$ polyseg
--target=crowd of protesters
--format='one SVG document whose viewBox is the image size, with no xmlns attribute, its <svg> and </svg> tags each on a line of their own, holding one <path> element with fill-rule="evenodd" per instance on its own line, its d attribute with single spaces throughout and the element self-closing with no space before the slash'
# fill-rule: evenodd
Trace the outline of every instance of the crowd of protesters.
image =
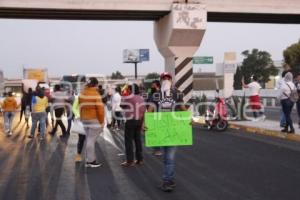
<svg viewBox="0 0 300 200">
<path fill-rule="evenodd" d="M 58 84 L 54 85 L 54 89 L 51 95 L 47 95 L 44 88 L 30 88 L 24 92 L 19 106 L 16 99 L 10 91 L 2 104 L 2 109 L 4 116 L 5 133 L 10 137 L 13 133 L 12 127 L 15 114 L 20 108 L 20 123 L 24 116 L 27 127 L 29 128 L 29 120 L 31 117 L 31 129 L 28 138 L 33 139 L 37 136 L 41 142 L 46 138 L 46 131 L 49 127 L 48 118 L 50 112 L 53 123 L 52 122 L 52 130 L 47 134 L 53 137 L 56 135 L 59 127 L 61 131 L 61 139 L 68 138 L 73 128 L 80 122 L 82 129 L 78 135 L 76 162 L 82 162 L 83 158 L 82 153 L 85 152 L 85 166 L 93 168 L 98 167 L 102 165 L 96 158 L 95 146 L 97 139 L 104 130 L 106 124 L 112 133 L 119 133 L 122 128 L 124 132 L 125 160 L 119 164 L 123 167 L 139 166 L 144 164 L 142 134 L 147 128 L 144 124 L 144 116 L 145 112 L 160 112 L 186 110 L 185 106 L 181 105 L 173 110 L 174 104 L 183 102 L 182 95 L 178 90 L 173 87 L 172 76 L 168 73 L 162 73 L 160 80 L 152 81 L 151 90 L 148 95 L 142 95 L 142 88 L 135 84 L 126 85 L 125 87 L 117 86 L 114 93 L 110 94 L 103 89 L 96 78 L 90 78 L 78 96 L 74 96 L 74 91 L 66 90 L 62 85 Z M 175 161 L 176 147 L 158 147 L 153 149 L 153 154 L 157 156 L 163 156 L 163 160 L 164 168 L 161 189 L 167 192 L 172 191 L 175 187 Z M 112 119 L 110 122 L 107 117 L 107 110 L 111 110 Z M 67 117 L 67 128 L 63 121 L 63 116 Z"/>
<path fill-rule="evenodd" d="M 52 129 L 49 133 L 50 136 L 56 136 L 59 126 L 61 130 L 61 138 L 68 138 L 73 127 L 80 122 L 83 130 L 78 132 L 77 151 L 75 158 L 75 162 L 80 162 L 85 161 L 85 166 L 93 168 L 103 166 L 97 159 L 95 148 L 96 140 L 104 130 L 106 124 L 112 133 L 121 133 L 120 130 L 124 129 L 125 160 L 119 164 L 123 167 L 139 166 L 144 164 L 142 134 L 147 128 L 144 124 L 144 116 L 145 112 L 163 112 L 184 111 L 186 108 L 183 103 L 182 94 L 175 88 L 171 74 L 167 73 L 162 73 L 159 80 L 154 80 L 151 85 L 150 91 L 146 98 L 142 95 L 141 88 L 136 84 L 127 85 L 124 87 L 117 86 L 112 95 L 101 86 L 96 78 L 90 78 L 78 96 L 74 96 L 74 91 L 64 89 L 61 84 L 56 84 L 53 91 L 50 96 L 45 94 L 45 89 L 38 87 L 34 89 L 30 88 L 22 96 L 20 106 L 17 101 L 10 91 L 2 103 L 2 107 L 4 122 L 4 130 L 6 135 L 10 137 L 13 133 L 12 125 L 15 114 L 20 107 L 20 122 L 25 116 L 25 123 L 29 128 L 29 120 L 31 115 L 31 128 L 29 138 L 34 139 L 37 131 L 39 140 L 44 140 L 46 136 L 46 132 L 48 124 L 48 116 L 50 112 L 53 122 Z M 300 96 L 300 74 L 293 75 L 290 70 L 285 70 L 282 75 L 279 89 L 280 93 L 279 97 L 282 109 L 281 126 L 284 126 L 282 131 L 291 134 L 296 132 L 291 118 L 292 107 L 296 104 L 300 120 L 300 100 L 295 97 L 295 93 Z M 163 191 L 170 192 L 175 188 L 175 164 L 176 146 L 170 146 L 166 147 L 156 147 L 152 149 L 155 156 L 162 156 L 163 160 L 163 172 L 162 183 L 160 187 Z M 252 76 L 252 82 L 248 84 L 242 82 L 243 88 L 249 88 L 250 92 L 250 102 L 254 118 L 256 119 L 262 116 L 260 100 L 259 94 L 261 87 L 256 76 Z M 108 121 L 107 110 L 111 110 L 112 120 Z M 63 117 L 67 117 L 67 128 L 63 121 Z"/>
<path fill-rule="evenodd" d="M 112 133 L 121 133 L 120 130 L 124 130 L 125 159 L 121 164 L 122 167 L 126 167 L 139 166 L 144 164 L 142 134 L 147 128 L 144 124 L 144 116 L 145 112 L 169 112 L 184 111 L 187 109 L 183 101 L 183 94 L 175 88 L 171 74 L 166 72 L 160 75 L 160 80 L 154 80 L 151 85 L 150 91 L 146 98 L 141 93 L 142 88 L 135 84 L 131 84 L 124 87 L 117 86 L 112 95 L 101 86 L 96 78 L 90 78 L 80 92 L 79 96 L 74 96 L 74 91 L 65 89 L 62 85 L 56 84 L 51 95 L 46 95 L 45 88 L 38 87 L 34 89 L 30 88 L 24 92 L 20 106 L 10 91 L 7 95 L 2 104 L 2 108 L 4 119 L 4 130 L 6 135 L 10 137 L 13 133 L 12 125 L 15 114 L 20 107 L 20 122 L 25 116 L 25 123 L 29 128 L 29 120 L 31 115 L 31 128 L 29 138 L 34 139 L 37 131 L 39 140 L 44 140 L 46 136 L 46 132 L 48 125 L 48 116 L 50 112 L 53 122 L 52 129 L 49 133 L 50 136 L 56 136 L 59 126 L 61 130 L 61 139 L 68 138 L 74 127 L 81 123 L 82 130 L 78 131 L 77 153 L 75 157 L 75 162 L 80 162 L 85 161 L 85 166 L 93 168 L 103 166 L 97 159 L 95 148 L 96 140 L 104 130 L 106 124 Z M 300 96 L 300 73 L 294 77 L 290 71 L 286 70 L 282 74 L 282 79 L 280 83 L 280 95 L 279 97 L 282 109 L 282 114 L 281 125 L 285 128 L 281 131 L 291 134 L 295 132 L 290 114 L 295 103 L 296 104 L 300 120 L 300 100 L 295 97 L 295 92 Z M 153 147 L 153 154 L 156 156 L 162 156 L 164 167 L 161 188 L 163 191 L 170 192 L 175 188 L 175 164 L 176 146 L 162 147 Z M 256 76 L 252 76 L 252 83 L 246 84 L 242 82 L 243 87 L 249 88 L 251 93 L 250 100 L 254 118 L 258 118 L 262 116 L 259 93 L 261 87 Z M 109 121 L 107 115 L 110 109 L 113 120 Z M 67 118 L 67 128 L 62 120 L 65 115 Z M 82 156 L 84 151 L 86 156 Z"/>
</svg>

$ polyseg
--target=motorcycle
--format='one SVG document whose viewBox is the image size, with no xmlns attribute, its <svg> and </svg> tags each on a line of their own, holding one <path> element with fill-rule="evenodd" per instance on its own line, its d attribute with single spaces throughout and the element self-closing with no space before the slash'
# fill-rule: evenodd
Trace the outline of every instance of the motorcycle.
<svg viewBox="0 0 300 200">
<path fill-rule="evenodd" d="M 225 106 L 225 101 L 223 98 L 217 97 L 216 97 L 214 102 L 210 105 L 208 107 L 205 114 L 205 123 L 207 126 L 209 130 L 211 130 L 215 127 L 217 131 L 223 131 L 227 130 L 228 126 L 228 122 L 227 118 L 228 114 L 226 104 Z"/>
</svg>

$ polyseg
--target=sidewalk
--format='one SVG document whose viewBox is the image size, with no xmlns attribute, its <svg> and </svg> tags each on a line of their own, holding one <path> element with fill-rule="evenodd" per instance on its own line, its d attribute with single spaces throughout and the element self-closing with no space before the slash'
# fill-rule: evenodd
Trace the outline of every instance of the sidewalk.
<svg viewBox="0 0 300 200">
<path fill-rule="evenodd" d="M 235 129 L 242 130 L 246 131 L 250 133 L 254 133 L 269 136 L 276 137 L 289 140 L 300 142 L 300 129 L 298 128 L 298 124 L 294 124 L 295 132 L 295 134 L 290 134 L 282 133 L 281 130 L 282 129 L 279 125 L 279 122 L 270 120 L 264 120 L 260 121 L 231 121 L 230 124 L 230 128 Z"/>
</svg>

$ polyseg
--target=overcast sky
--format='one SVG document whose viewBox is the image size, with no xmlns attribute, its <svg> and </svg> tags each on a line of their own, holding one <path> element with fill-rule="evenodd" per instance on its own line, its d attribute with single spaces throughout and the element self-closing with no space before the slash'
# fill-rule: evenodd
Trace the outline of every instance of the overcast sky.
<svg viewBox="0 0 300 200">
<path fill-rule="evenodd" d="M 77 73 L 79 74 L 94 73 L 109 75 L 117 70 L 121 71 L 124 74 L 134 74 L 134 68 L 132 64 L 122 64 L 122 55 L 123 49 L 146 48 L 150 48 L 150 62 L 145 62 L 139 65 L 138 70 L 139 74 L 145 74 L 151 72 L 162 72 L 164 69 L 164 63 L 163 58 L 157 50 L 153 37 L 153 22 L 117 21 L 71 21 L 27 20 L 6 20 L 2 19 L 0 22 L 0 69 L 4 70 L 4 75 L 9 78 L 21 78 L 22 74 L 22 67 L 31 67 L 36 68 L 41 67 L 48 68 L 51 77 Z M 274 60 L 282 60 L 282 50 L 291 44 L 297 42 L 300 38 L 300 25 L 260 24 L 216 23 L 208 23 L 207 30 L 203 39 L 201 46 L 195 55 L 200 56 L 214 56 L 215 63 L 222 62 L 225 51 L 234 51 L 240 54 L 243 50 L 256 48 L 270 52 Z M 214 65 L 206 66 L 198 66 L 194 66 L 194 71 L 198 71 L 200 67 L 205 71 L 215 71 Z M 240 55 L 238 60 L 243 61 Z"/>
</svg>

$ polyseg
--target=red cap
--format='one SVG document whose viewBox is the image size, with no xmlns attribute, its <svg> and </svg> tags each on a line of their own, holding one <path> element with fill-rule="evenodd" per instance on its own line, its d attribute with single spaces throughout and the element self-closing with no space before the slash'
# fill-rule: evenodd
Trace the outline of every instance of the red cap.
<svg viewBox="0 0 300 200">
<path fill-rule="evenodd" d="M 163 79 L 165 77 L 170 77 L 168 78 L 172 79 L 172 75 L 171 74 L 167 72 L 163 72 L 160 76 L 160 79 Z"/>
</svg>

